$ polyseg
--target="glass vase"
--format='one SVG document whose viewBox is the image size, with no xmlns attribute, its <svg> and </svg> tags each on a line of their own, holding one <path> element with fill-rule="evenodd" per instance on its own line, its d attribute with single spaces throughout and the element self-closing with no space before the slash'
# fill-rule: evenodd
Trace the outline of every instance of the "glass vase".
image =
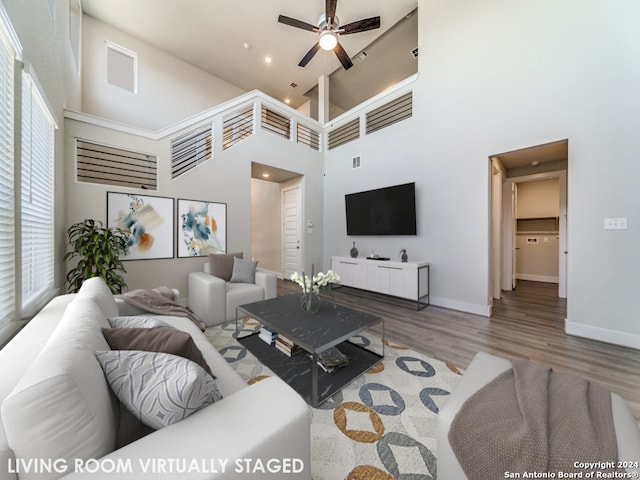
<svg viewBox="0 0 640 480">
<path fill-rule="evenodd" d="M 300 307 L 303 312 L 310 313 L 315 313 L 319 310 L 320 306 L 320 298 L 318 294 L 311 292 L 306 292 L 308 293 L 303 293 L 300 299 Z"/>
</svg>

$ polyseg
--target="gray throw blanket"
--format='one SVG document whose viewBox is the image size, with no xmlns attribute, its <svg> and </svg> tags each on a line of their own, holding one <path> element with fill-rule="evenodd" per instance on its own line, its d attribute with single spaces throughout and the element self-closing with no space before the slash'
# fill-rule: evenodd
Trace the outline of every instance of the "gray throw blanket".
<svg viewBox="0 0 640 480">
<path fill-rule="evenodd" d="M 182 306 L 173 300 L 174 296 L 173 292 L 169 287 L 163 286 L 151 290 L 139 289 L 124 293 L 116 296 L 127 303 L 142 310 L 161 315 L 168 315 L 186 317 L 190 319 L 203 331 L 206 329 L 206 325 L 187 307 Z"/>
<path fill-rule="evenodd" d="M 610 392 L 578 377 L 552 372 L 549 367 L 529 362 L 513 360 L 513 368 L 503 373 L 469 398 L 463 405 L 451 424 L 449 439 L 452 449 L 469 480 L 493 480 L 506 477 L 504 473 L 545 472 L 585 472 L 584 468 L 575 468 L 575 462 L 615 462 L 617 458 L 617 446 L 613 422 Z"/>
</svg>

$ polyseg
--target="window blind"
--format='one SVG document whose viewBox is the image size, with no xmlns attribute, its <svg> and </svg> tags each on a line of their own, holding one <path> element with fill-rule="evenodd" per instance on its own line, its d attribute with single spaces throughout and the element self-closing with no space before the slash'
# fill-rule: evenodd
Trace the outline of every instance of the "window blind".
<svg viewBox="0 0 640 480">
<path fill-rule="evenodd" d="M 0 297 L 0 331 L 4 330 L 15 316 L 15 246 L 14 201 L 14 128 L 13 124 L 14 106 L 14 63 L 15 53 L 5 36 L 2 22 L 0 22 L 0 289 L 2 293 Z"/>
<path fill-rule="evenodd" d="M 22 307 L 23 311 L 42 294 L 54 287 L 54 132 L 55 124 L 43 98 L 31 75 L 23 72 L 22 87 L 22 148 L 21 171 L 21 239 L 22 275 Z"/>
</svg>

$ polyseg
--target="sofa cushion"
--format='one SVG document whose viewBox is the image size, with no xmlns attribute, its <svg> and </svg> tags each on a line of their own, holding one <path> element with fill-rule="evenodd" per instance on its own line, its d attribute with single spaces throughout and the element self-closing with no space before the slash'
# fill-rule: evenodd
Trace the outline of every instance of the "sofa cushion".
<svg viewBox="0 0 640 480">
<path fill-rule="evenodd" d="M 194 362 L 175 355 L 157 352 L 129 351 L 99 351 L 95 354 L 113 391 L 121 402 L 141 421 L 152 428 L 159 429 L 177 422 L 187 417 L 196 411 L 222 398 L 212 377 Z"/>
<path fill-rule="evenodd" d="M 98 277 L 94 277 L 84 281 L 76 296 L 79 298 L 84 298 L 89 297 L 94 299 L 102 310 L 106 318 L 114 317 L 119 315 L 119 311 L 114 296 L 102 278 Z"/>
<path fill-rule="evenodd" d="M 225 254 L 209 254 L 209 273 L 226 281 L 230 280 L 232 275 L 234 262 L 234 258 L 243 258 L 243 252 L 237 252 L 239 253 Z"/>
<path fill-rule="evenodd" d="M 102 334 L 101 328 L 108 327 L 107 320 L 98 304 L 92 298 L 76 298 L 69 304 L 57 328 L 18 384 L 2 404 L 1 415 L 8 443 L 18 459 L 66 459 L 68 465 L 73 465 L 74 459 L 100 458 L 115 449 L 117 424 L 117 402 L 104 378 L 101 367 L 95 357 L 95 351 L 108 349 L 108 345 Z M 59 478 L 63 473 L 38 473 L 33 472 L 20 472 L 20 480 Z"/>
<path fill-rule="evenodd" d="M 174 328 L 165 322 L 155 317 L 141 316 L 133 315 L 135 316 L 118 316 L 109 318 L 108 321 L 112 328 L 117 329 L 142 328 L 166 328 L 170 329 Z"/>
<path fill-rule="evenodd" d="M 228 281 L 231 283 L 242 283 L 255 284 L 255 275 L 258 261 L 252 261 L 241 259 L 235 256 L 233 266 L 233 272 L 230 280 Z"/>
<path fill-rule="evenodd" d="M 206 371 L 215 378 L 201 352 L 195 344 L 189 333 L 177 330 L 167 325 L 168 328 L 134 328 L 112 329 L 103 329 L 103 333 L 112 350 L 135 350 L 151 352 L 161 352 L 176 355 L 193 361 L 199 365 Z"/>
</svg>

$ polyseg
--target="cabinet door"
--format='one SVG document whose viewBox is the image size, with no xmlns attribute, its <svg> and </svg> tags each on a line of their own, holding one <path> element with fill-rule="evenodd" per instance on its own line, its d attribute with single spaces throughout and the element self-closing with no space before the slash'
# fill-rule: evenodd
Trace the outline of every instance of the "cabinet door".
<svg viewBox="0 0 640 480">
<path fill-rule="evenodd" d="M 417 273 L 414 269 L 392 268 L 388 268 L 389 276 L 389 294 L 400 297 L 415 300 L 417 299 L 417 293 L 418 289 L 417 280 Z"/>
<path fill-rule="evenodd" d="M 388 294 L 389 290 L 389 272 L 387 268 L 379 265 L 372 265 L 367 267 L 367 289 L 371 291 L 381 293 Z"/>
<path fill-rule="evenodd" d="M 366 281 L 366 276 L 359 272 L 361 268 L 359 264 L 355 262 L 351 262 L 347 260 L 340 260 L 332 259 L 331 268 L 340 278 L 340 284 L 346 286 L 358 288 L 366 288 L 366 283 L 362 287 L 362 278 L 365 277 L 365 283 Z"/>
</svg>

